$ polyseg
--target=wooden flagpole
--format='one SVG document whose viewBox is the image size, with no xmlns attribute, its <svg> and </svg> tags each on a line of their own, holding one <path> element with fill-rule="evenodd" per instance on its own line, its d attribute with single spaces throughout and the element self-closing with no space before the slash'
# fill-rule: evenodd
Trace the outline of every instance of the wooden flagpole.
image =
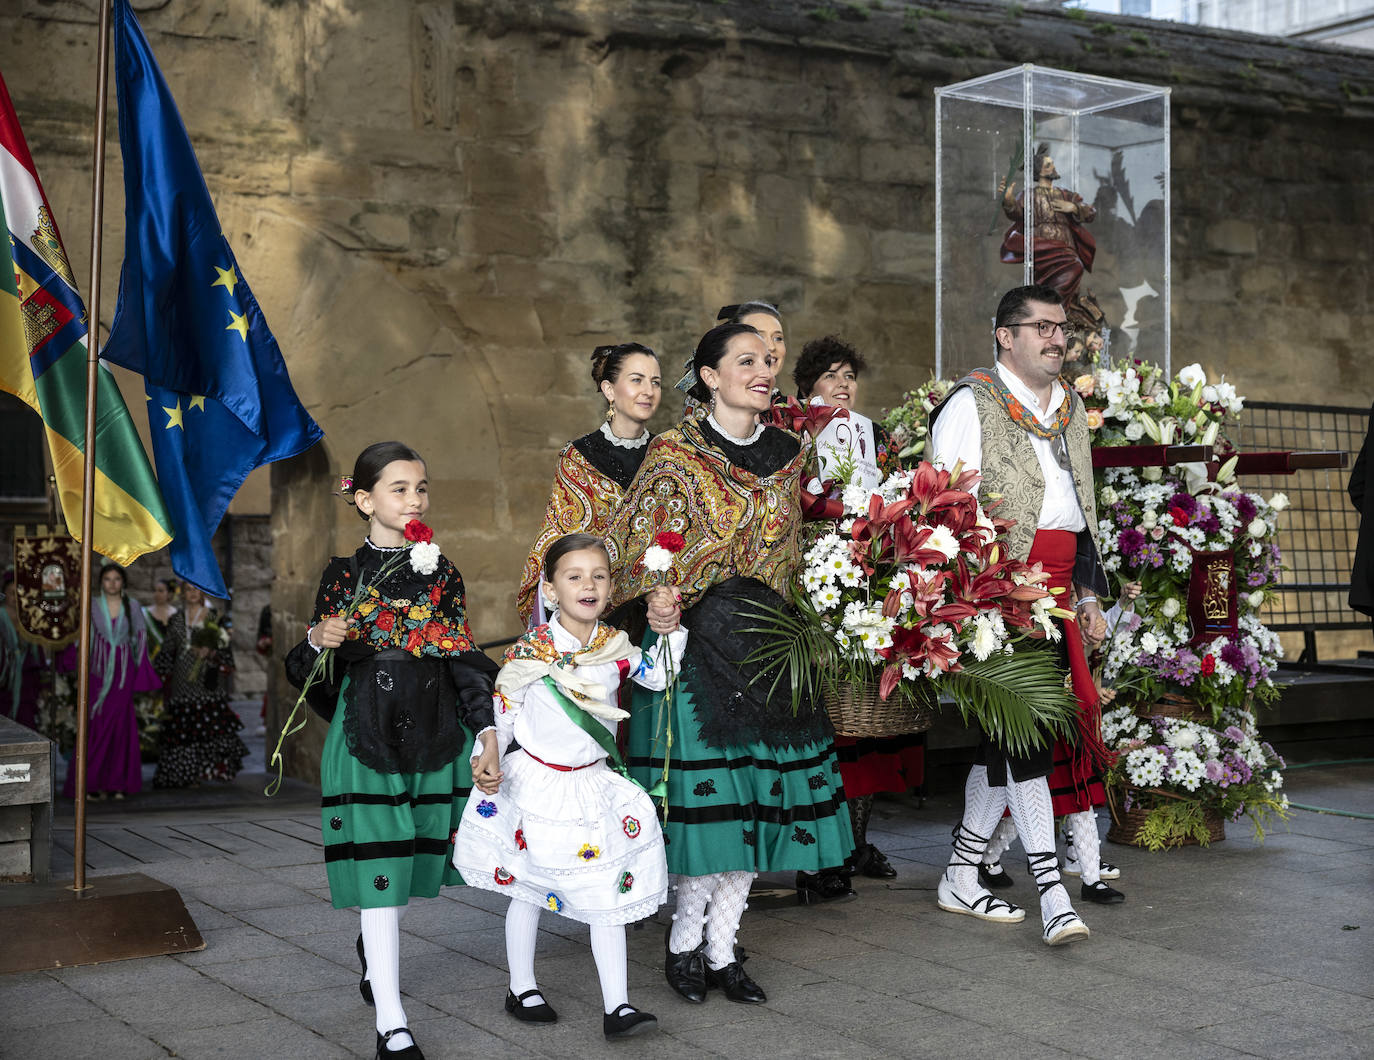
<svg viewBox="0 0 1374 1060">
<path fill-rule="evenodd" d="M 112 0 L 100 0 L 93 172 L 90 278 L 88 303 L 88 342 L 81 533 L 82 550 L 78 660 L 77 729 L 73 766 L 76 770 L 74 790 L 74 891 L 85 891 L 86 813 L 86 792 L 88 753 L 94 517 L 95 463 L 99 345 L 100 290 L 109 61 L 111 28 L 110 17 Z"/>
</svg>

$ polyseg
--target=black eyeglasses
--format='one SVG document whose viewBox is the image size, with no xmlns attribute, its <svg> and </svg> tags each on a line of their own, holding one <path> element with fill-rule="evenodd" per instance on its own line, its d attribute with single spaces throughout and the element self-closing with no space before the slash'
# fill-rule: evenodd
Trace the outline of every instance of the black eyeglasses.
<svg viewBox="0 0 1374 1060">
<path fill-rule="evenodd" d="M 1040 338 L 1049 338 L 1053 336 L 1055 329 L 1060 329 L 1067 340 L 1073 337 L 1076 329 L 1069 321 L 1036 320 L 1002 325 L 1008 328 L 1014 328 L 1026 326 L 1035 326 Z"/>
</svg>

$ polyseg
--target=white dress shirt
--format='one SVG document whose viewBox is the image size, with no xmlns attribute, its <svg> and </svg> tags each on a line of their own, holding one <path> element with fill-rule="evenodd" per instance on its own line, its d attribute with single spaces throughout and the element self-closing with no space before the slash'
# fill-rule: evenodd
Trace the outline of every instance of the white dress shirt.
<svg viewBox="0 0 1374 1060">
<path fill-rule="evenodd" d="M 982 437 L 975 399 L 969 387 L 963 387 L 950 397 L 931 431 L 932 458 L 948 469 L 961 459 L 966 468 L 982 468 Z M 1046 482 L 1037 529 L 1060 529 L 1077 532 L 1086 528 L 1086 521 L 1076 497 L 1071 473 L 1060 466 L 1055 454 L 1059 441 L 1040 438 L 1027 432 Z M 1014 396 L 1043 425 L 1049 426 L 1066 394 L 1058 380 L 1053 385 L 1047 409 L 1042 409 L 1031 390 L 1015 375 L 998 363 L 995 368 Z"/>
</svg>

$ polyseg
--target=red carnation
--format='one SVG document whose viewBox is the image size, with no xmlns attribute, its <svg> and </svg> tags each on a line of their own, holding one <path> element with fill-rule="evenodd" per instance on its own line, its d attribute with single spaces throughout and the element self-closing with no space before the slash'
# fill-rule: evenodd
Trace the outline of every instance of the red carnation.
<svg viewBox="0 0 1374 1060">
<path fill-rule="evenodd" d="M 1210 675 L 1214 673 L 1216 668 L 1216 661 L 1214 656 L 1210 653 L 1205 655 L 1201 661 L 1200 670 L 1203 675 Z"/>
<path fill-rule="evenodd" d="M 405 526 L 403 532 L 406 541 L 421 543 L 431 543 L 433 536 L 433 530 L 418 519 L 412 519 Z"/>
<path fill-rule="evenodd" d="M 1174 523 L 1178 527 L 1183 527 L 1187 525 L 1189 521 L 1189 516 L 1184 510 L 1178 507 L 1172 507 L 1169 511 Z"/>
<path fill-rule="evenodd" d="M 682 550 L 685 546 L 685 539 L 683 535 L 672 531 L 663 531 L 656 535 L 655 543 L 669 552 L 674 554 Z"/>
</svg>

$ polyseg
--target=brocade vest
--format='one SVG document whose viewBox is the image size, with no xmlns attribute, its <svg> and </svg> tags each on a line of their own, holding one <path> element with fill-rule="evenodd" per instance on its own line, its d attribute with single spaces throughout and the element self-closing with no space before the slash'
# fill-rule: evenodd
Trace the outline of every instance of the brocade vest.
<svg viewBox="0 0 1374 1060">
<path fill-rule="evenodd" d="M 995 513 L 1000 517 L 1017 521 L 1007 534 L 1012 558 L 1024 561 L 1028 558 L 1037 527 L 1045 489 L 1044 475 L 1027 431 L 1013 421 L 998 398 L 982 385 L 963 383 L 973 392 L 982 434 L 982 457 L 980 497 L 985 506 L 1000 497 Z M 1090 441 L 1085 408 L 1078 394 L 1070 389 L 1071 407 L 1070 422 L 1064 433 L 1069 452 L 1074 490 L 1096 552 L 1100 555 Z"/>
</svg>

